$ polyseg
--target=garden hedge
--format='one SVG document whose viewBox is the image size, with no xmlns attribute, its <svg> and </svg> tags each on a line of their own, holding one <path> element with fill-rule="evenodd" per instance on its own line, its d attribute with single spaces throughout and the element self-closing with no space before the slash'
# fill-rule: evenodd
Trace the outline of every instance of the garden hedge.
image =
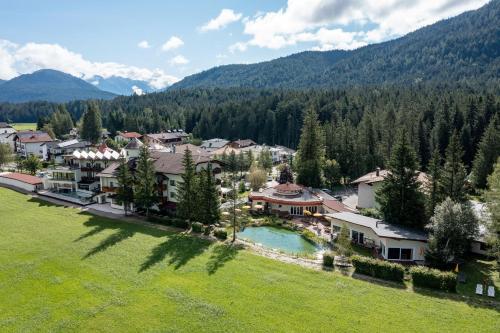
<svg viewBox="0 0 500 333">
<path fill-rule="evenodd" d="M 452 272 L 445 272 L 435 269 L 431 269 L 424 267 L 419 266 L 415 266 L 410 269 L 411 274 L 414 286 L 422 287 L 441 290 L 453 292 L 456 292 L 457 282 L 457 276 Z"/>
<path fill-rule="evenodd" d="M 405 269 L 401 264 L 398 264 L 371 258 L 360 256 L 352 256 L 351 259 L 355 269 L 355 272 L 359 274 L 367 275 L 378 278 L 388 280 L 399 282 L 403 282 Z"/>
<path fill-rule="evenodd" d="M 199 222 L 194 222 L 192 225 L 192 231 L 197 233 L 201 233 L 203 230 L 203 224 Z"/>
<path fill-rule="evenodd" d="M 224 240 L 228 239 L 227 238 L 227 231 L 225 229 L 221 228 L 218 228 L 214 230 L 214 236 L 219 239 Z"/>
</svg>

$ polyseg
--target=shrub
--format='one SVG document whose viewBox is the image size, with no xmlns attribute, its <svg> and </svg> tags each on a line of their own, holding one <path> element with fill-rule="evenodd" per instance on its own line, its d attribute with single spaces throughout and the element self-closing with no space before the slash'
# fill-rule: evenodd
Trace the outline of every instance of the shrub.
<svg viewBox="0 0 500 333">
<path fill-rule="evenodd" d="M 456 292 L 457 280 L 456 275 L 452 272 L 446 272 L 440 271 L 436 269 L 431 269 L 424 267 L 418 266 L 410 268 L 410 272 L 415 286 L 436 289 L 453 292 Z"/>
<path fill-rule="evenodd" d="M 201 233 L 203 230 L 203 224 L 199 222 L 194 222 L 192 225 L 192 231 L 197 233 Z"/>
<path fill-rule="evenodd" d="M 219 239 L 224 240 L 228 239 L 227 238 L 227 231 L 224 229 L 220 228 L 216 228 L 214 231 L 214 236 Z"/>
<path fill-rule="evenodd" d="M 179 228 L 186 229 L 190 226 L 189 225 L 188 221 L 181 219 L 177 218 L 173 218 L 175 219 L 172 219 L 172 224 L 173 226 Z"/>
<path fill-rule="evenodd" d="M 153 223 L 165 225 L 169 226 L 172 225 L 172 219 L 165 217 L 153 215 L 147 218 L 148 221 Z"/>
<path fill-rule="evenodd" d="M 334 254 L 331 252 L 325 252 L 323 255 L 323 265 L 326 267 L 333 267 L 334 263 Z"/>
<path fill-rule="evenodd" d="M 398 282 L 402 282 L 404 278 L 404 267 L 400 264 L 392 263 L 385 261 L 370 258 L 361 256 L 354 256 L 351 258 L 353 264 L 355 268 L 355 272 L 360 274 L 367 275 L 374 277 Z"/>
</svg>

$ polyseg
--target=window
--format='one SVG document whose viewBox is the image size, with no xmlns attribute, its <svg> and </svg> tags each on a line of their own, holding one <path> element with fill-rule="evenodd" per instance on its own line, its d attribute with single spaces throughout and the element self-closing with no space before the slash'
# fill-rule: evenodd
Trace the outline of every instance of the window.
<svg viewBox="0 0 500 333">
<path fill-rule="evenodd" d="M 114 186 L 114 184 L 111 180 L 110 185 L 110 187 L 113 188 Z"/>
<path fill-rule="evenodd" d="M 351 237 L 353 241 L 360 244 L 364 244 L 364 233 L 352 230 L 352 232 Z"/>
<path fill-rule="evenodd" d="M 170 196 L 171 198 L 175 198 L 176 197 L 176 193 L 174 192 L 170 192 Z"/>
<path fill-rule="evenodd" d="M 413 258 L 413 249 L 407 248 L 388 248 L 388 254 L 387 259 L 390 260 L 412 260 Z"/>
<path fill-rule="evenodd" d="M 175 180 L 170 180 L 170 186 L 177 186 L 175 184 Z"/>
</svg>

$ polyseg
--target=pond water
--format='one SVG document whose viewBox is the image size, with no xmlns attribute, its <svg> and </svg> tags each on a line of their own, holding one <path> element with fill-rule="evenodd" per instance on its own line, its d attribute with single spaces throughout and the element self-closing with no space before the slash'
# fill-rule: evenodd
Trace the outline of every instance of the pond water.
<svg viewBox="0 0 500 333">
<path fill-rule="evenodd" d="M 299 233 L 285 229 L 266 226 L 260 227 L 251 227 L 245 228 L 245 230 L 237 234 L 239 238 L 249 240 L 255 243 L 260 244 L 265 247 L 273 249 L 277 249 L 290 254 L 313 254 L 321 249 L 321 247 L 308 241 L 299 234 Z"/>
</svg>

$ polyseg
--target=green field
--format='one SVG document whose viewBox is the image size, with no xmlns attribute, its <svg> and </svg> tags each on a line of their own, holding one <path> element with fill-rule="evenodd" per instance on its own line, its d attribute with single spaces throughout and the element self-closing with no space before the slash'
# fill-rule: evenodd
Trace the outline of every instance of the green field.
<svg viewBox="0 0 500 333">
<path fill-rule="evenodd" d="M 197 332 L 204 331 L 239 332 L 500 332 L 500 315 L 498 310 L 452 296 L 446 297 L 429 292 L 417 292 L 367 282 L 332 272 L 315 271 L 257 256 L 246 251 L 182 235 L 97 217 L 74 209 L 51 205 L 0 187 L 0 331 L 5 332 L 67 332 L 76 331 L 99 332 Z"/>
<path fill-rule="evenodd" d="M 37 124 L 35 123 L 14 123 L 12 124 L 11 124 L 17 131 L 28 130 L 36 130 Z"/>
</svg>

